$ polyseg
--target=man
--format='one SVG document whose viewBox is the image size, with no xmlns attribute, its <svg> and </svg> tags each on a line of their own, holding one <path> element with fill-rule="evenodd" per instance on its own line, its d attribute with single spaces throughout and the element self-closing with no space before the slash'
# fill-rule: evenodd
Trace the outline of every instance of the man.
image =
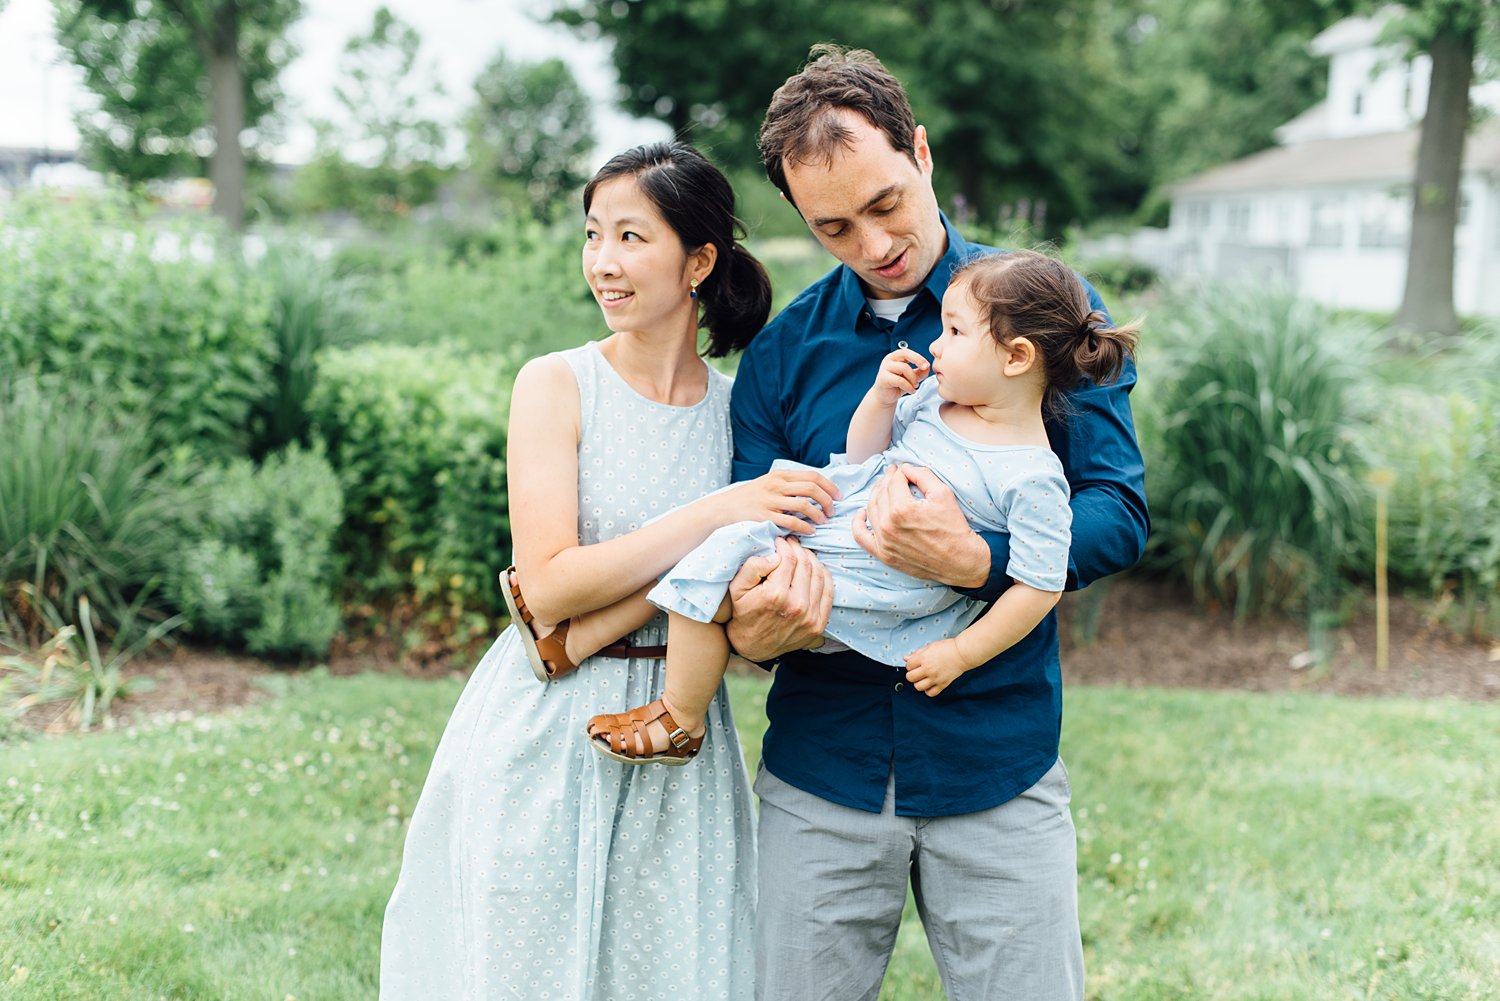
<svg viewBox="0 0 1500 1001">
<path fill-rule="evenodd" d="M 1076 897 L 1076 849 L 1066 772 L 1057 754 L 1062 701 L 1055 616 L 988 665 L 967 673 L 935 699 L 914 690 L 903 673 L 851 652 L 815 653 L 832 595 L 826 572 L 802 547 L 784 542 L 779 562 L 750 561 L 732 586 L 731 642 L 743 656 L 778 666 L 770 693 L 759 793 L 758 992 L 765 999 L 851 1001 L 876 998 L 894 944 L 909 881 L 948 997 L 954 1001 L 1081 999 L 1083 974 Z M 802 293 L 755 339 L 742 360 L 734 390 L 735 479 L 754 477 L 780 457 L 818 465 L 843 448 L 849 419 L 884 355 L 903 343 L 926 354 L 941 331 L 940 301 L 954 267 L 981 248 L 967 243 L 940 213 L 933 190 L 931 149 L 898 81 L 869 53 L 819 45 L 807 66 L 775 92 L 760 135 L 766 173 L 841 265 Z M 1136 374 L 1132 365 L 1112 387 L 1084 385 L 1067 394 L 1066 415 L 1048 418 L 1048 434 L 1072 485 L 1073 530 L 1068 586 L 1077 588 L 1137 561 L 1147 533 L 1142 464 L 1127 401 Z M 973 533 L 948 489 L 927 470 L 904 467 L 883 481 L 868 509 L 860 543 L 889 565 L 990 601 L 1007 587 L 1008 536 Z"/>
</svg>

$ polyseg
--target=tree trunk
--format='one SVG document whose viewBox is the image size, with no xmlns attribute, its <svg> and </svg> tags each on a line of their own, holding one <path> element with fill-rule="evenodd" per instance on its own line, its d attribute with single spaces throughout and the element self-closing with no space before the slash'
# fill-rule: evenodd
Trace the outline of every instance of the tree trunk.
<svg viewBox="0 0 1500 1001">
<path fill-rule="evenodd" d="M 1413 188 L 1413 207 L 1405 287 L 1402 303 L 1395 321 L 1397 327 L 1425 334 L 1454 335 L 1458 326 L 1454 303 L 1455 240 L 1460 198 L 1459 186 L 1469 117 L 1469 98 L 1476 37 L 1475 29 L 1448 28 L 1437 36 L 1428 50 L 1432 63 L 1428 102 L 1422 125 Z"/>
<path fill-rule="evenodd" d="M 216 143 L 210 166 L 210 178 L 214 186 L 214 211 L 235 232 L 243 230 L 246 171 L 244 152 L 241 146 L 241 134 L 245 126 L 246 102 L 244 73 L 238 45 L 238 25 L 233 4 L 224 4 L 219 10 L 205 57 L 208 65 L 212 112 Z"/>
</svg>

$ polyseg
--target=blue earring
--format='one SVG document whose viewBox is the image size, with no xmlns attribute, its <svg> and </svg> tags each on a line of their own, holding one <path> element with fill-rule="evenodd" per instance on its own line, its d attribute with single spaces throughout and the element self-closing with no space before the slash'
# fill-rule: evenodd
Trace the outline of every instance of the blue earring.
<svg viewBox="0 0 1500 1001">
<path fill-rule="evenodd" d="M 697 296 L 697 292 L 696 290 L 699 283 L 698 279 L 692 279 L 690 282 L 690 299 L 696 300 Z"/>
</svg>

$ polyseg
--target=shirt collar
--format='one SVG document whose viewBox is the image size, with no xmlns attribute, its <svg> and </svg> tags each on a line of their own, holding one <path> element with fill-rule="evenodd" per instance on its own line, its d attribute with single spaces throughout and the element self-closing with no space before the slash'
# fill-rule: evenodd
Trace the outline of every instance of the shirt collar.
<svg viewBox="0 0 1500 1001">
<path fill-rule="evenodd" d="M 924 283 L 918 290 L 927 289 L 940 304 L 954 270 L 974 252 L 974 248 L 955 229 L 944 213 L 940 212 L 940 217 L 947 236 L 947 250 L 934 267 Z M 838 289 L 839 309 L 855 322 L 867 305 L 863 288 L 855 272 L 850 267 L 841 264 Z"/>
</svg>

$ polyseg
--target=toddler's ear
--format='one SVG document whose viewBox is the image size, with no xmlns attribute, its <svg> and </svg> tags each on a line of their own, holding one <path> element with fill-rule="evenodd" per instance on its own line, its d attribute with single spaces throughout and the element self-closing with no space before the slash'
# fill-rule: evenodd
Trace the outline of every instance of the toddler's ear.
<svg viewBox="0 0 1500 1001">
<path fill-rule="evenodd" d="M 1004 358 L 1004 371 L 1007 376 L 1014 377 L 1026 374 L 1037 366 L 1039 357 L 1036 345 L 1026 337 L 1015 337 L 1007 345 L 1002 345 L 1000 349 Z"/>
</svg>

